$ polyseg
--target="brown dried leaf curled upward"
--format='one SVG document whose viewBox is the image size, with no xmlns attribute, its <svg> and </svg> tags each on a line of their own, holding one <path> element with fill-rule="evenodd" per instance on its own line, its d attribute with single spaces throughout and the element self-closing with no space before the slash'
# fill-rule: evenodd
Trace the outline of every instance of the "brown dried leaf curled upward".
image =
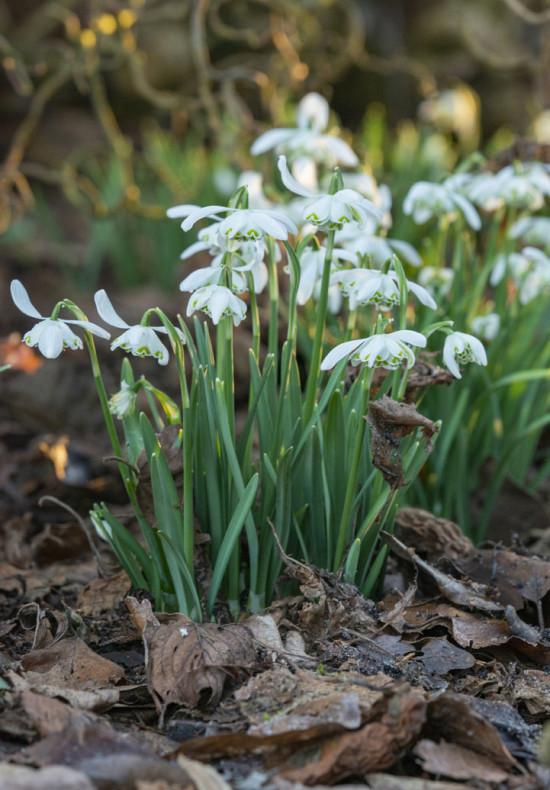
<svg viewBox="0 0 550 790">
<path fill-rule="evenodd" d="M 430 453 L 433 448 L 431 439 L 438 429 L 435 423 L 417 412 L 415 405 L 396 401 L 386 395 L 371 403 L 366 419 L 371 429 L 371 446 L 374 466 L 380 470 L 385 480 L 395 489 L 402 487 L 406 485 L 403 475 L 402 458 L 399 448 L 401 440 L 412 432 L 415 428 L 420 427 L 424 435 L 428 440 L 425 452 Z"/>
</svg>

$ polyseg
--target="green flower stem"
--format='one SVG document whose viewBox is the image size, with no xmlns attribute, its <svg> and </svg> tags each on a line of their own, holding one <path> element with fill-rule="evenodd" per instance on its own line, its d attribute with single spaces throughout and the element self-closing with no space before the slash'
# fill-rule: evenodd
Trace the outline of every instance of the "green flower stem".
<svg viewBox="0 0 550 790">
<path fill-rule="evenodd" d="M 350 523 L 351 513 L 356 494 L 357 480 L 365 433 L 366 421 L 363 417 L 366 413 L 368 405 L 371 385 L 374 370 L 364 368 L 362 372 L 363 379 L 362 386 L 361 411 L 359 428 L 356 434 L 351 463 L 349 471 L 345 498 L 338 531 L 338 537 L 333 566 L 334 573 L 339 570 L 350 535 Z"/>
<path fill-rule="evenodd" d="M 304 424 L 307 423 L 313 413 L 315 403 L 317 386 L 320 370 L 323 340 L 325 331 L 329 284 L 335 236 L 336 230 L 329 230 L 327 234 L 326 249 L 320 293 L 317 310 L 317 315 L 310 367 L 306 387 L 305 402 L 303 416 Z"/>
<path fill-rule="evenodd" d="M 347 319 L 347 323 L 344 341 L 350 341 L 352 338 L 356 323 L 357 317 L 357 308 L 349 311 Z"/>
<path fill-rule="evenodd" d="M 269 318 L 268 345 L 268 353 L 273 354 L 276 362 L 278 358 L 278 331 L 279 313 L 278 309 L 279 301 L 279 291 L 277 271 L 275 256 L 275 242 L 270 236 L 266 240 L 268 252 L 269 288 L 270 311 Z"/>
</svg>

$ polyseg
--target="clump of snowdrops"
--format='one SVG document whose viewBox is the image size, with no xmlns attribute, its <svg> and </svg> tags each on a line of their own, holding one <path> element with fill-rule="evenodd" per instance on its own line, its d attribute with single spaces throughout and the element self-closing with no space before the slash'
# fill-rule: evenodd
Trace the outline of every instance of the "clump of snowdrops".
<svg viewBox="0 0 550 790">
<path fill-rule="evenodd" d="M 129 325 L 116 311 L 104 289 L 94 294 L 97 311 L 104 324 L 119 331 L 110 348 L 178 367 L 181 394 L 178 403 L 134 371 L 128 357 L 123 358 L 119 391 L 109 396 L 104 387 L 94 339 L 110 339 L 110 332 L 90 319 L 68 298 L 56 303 L 50 316 L 40 316 L 20 281 L 12 282 L 12 297 L 21 311 L 38 321 L 23 339 L 50 358 L 86 344 L 110 440 L 141 534 L 140 541 L 101 503 L 90 514 L 96 530 L 110 544 L 135 586 L 151 590 L 159 609 L 178 610 L 194 618 L 211 617 L 221 596 L 236 618 L 244 605 L 253 612 L 269 604 L 282 569 L 282 553 L 340 574 L 367 595 L 375 591 L 385 568 L 386 550 L 379 540 L 381 529 L 391 530 L 396 508 L 426 462 L 429 438 L 413 424 L 391 448 L 403 471 L 397 485 L 372 456 L 367 414 L 372 403 L 386 396 L 402 403 L 418 352 L 440 336 L 443 362 L 457 379 L 465 363 L 486 364 L 484 345 L 476 337 L 453 329 L 452 322 L 437 315 L 437 303 L 425 287 L 407 278 L 403 264 L 412 268 L 422 263 L 417 252 L 405 242 L 386 238 L 392 197 L 366 172 L 343 174 L 340 167 L 357 167 L 357 156 L 343 140 L 326 132 L 330 108 L 318 94 L 310 94 L 299 104 L 297 128 L 269 130 L 256 141 L 251 152 L 258 155 L 277 148 L 279 177 L 287 193 L 274 205 L 262 193 L 258 174 L 247 174 L 227 205 L 178 205 L 167 212 L 187 231 L 204 221 L 196 242 L 181 258 L 206 250 L 211 254 L 211 264 L 186 276 L 180 289 L 192 292 L 187 305 L 187 318 L 194 314 L 193 332 L 181 317 L 173 322 L 159 307 L 147 310 L 137 325 Z M 245 318 L 251 330 L 249 403 L 245 424 L 236 431 L 234 385 L 234 333 Z M 198 552 L 208 557 L 210 575 L 199 582 L 195 569 Z M 267 290 L 268 327 L 261 326 L 259 302 Z M 138 408 L 138 392 L 146 393 L 147 413 Z M 181 477 L 172 475 L 176 456 L 181 456 Z"/>
</svg>

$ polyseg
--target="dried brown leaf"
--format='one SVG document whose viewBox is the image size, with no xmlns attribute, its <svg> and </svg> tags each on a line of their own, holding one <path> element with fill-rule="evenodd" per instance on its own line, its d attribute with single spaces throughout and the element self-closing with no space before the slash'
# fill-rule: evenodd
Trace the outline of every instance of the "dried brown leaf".
<svg viewBox="0 0 550 790">
<path fill-rule="evenodd" d="M 424 723 L 426 714 L 426 703 L 420 691 L 413 689 L 408 689 L 389 698 L 387 710 L 379 721 L 371 722 L 359 730 L 324 740 L 319 759 L 296 768 L 288 768 L 281 771 L 281 776 L 290 780 L 310 785 L 323 782 L 333 784 L 349 776 L 387 769 L 408 750 L 418 737 Z"/>
<path fill-rule="evenodd" d="M 5 790 L 95 790 L 95 787 L 85 774 L 72 768 L 60 765 L 54 765 L 38 770 L 32 769 L 25 766 L 13 765 L 6 763 L 0 763 L 0 786 Z"/>
<path fill-rule="evenodd" d="M 131 583 L 125 571 L 122 571 L 106 578 L 97 578 L 88 583 L 81 592 L 78 599 L 76 607 L 81 614 L 88 616 L 97 616 L 107 611 L 116 610 L 126 594 L 131 587 Z"/>
<path fill-rule="evenodd" d="M 456 779 L 476 779 L 489 782 L 504 782 L 508 776 L 508 772 L 501 768 L 488 757 L 453 743 L 448 743 L 443 740 L 438 743 L 425 739 L 418 742 L 413 751 L 420 759 L 424 770 L 430 773 Z"/>
<path fill-rule="evenodd" d="M 497 729 L 487 718 L 477 711 L 465 696 L 445 693 L 428 703 L 428 722 L 432 730 L 437 736 L 484 755 L 491 759 L 500 767 L 507 770 L 515 766 L 516 762 L 504 744 Z"/>
<path fill-rule="evenodd" d="M 503 606 L 485 597 L 486 587 L 475 583 L 468 585 L 457 580 L 439 570 L 420 558 L 413 550 L 408 548 L 396 538 L 388 533 L 382 532 L 381 536 L 384 541 L 397 556 L 413 564 L 431 577 L 439 589 L 441 593 L 454 603 L 461 605 L 486 611 L 503 611 Z"/>
<path fill-rule="evenodd" d="M 42 649 L 35 650 L 23 657 L 21 665 L 25 673 L 31 672 L 38 675 L 43 683 L 81 690 L 92 690 L 109 687 L 118 682 L 124 677 L 124 672 L 117 664 L 102 657 L 89 648 L 82 639 L 76 637 L 62 640 Z"/>
<path fill-rule="evenodd" d="M 401 440 L 416 428 L 421 428 L 424 435 L 428 440 L 425 452 L 430 453 L 432 449 L 431 439 L 438 430 L 437 426 L 430 420 L 417 412 L 415 405 L 396 401 L 385 395 L 370 404 L 367 418 L 371 431 L 371 448 L 373 455 L 373 465 L 380 470 L 385 480 L 390 484 L 393 489 L 402 487 L 407 484 L 403 477 L 402 461 L 399 449 Z"/>
<path fill-rule="evenodd" d="M 472 790 L 472 786 L 460 783 L 444 781 L 430 780 L 423 778 L 398 776 L 387 774 L 376 773 L 378 774 L 369 774 L 365 777 L 369 783 L 369 787 L 373 790 Z"/>
<path fill-rule="evenodd" d="M 146 651 L 148 679 L 150 690 L 162 718 L 168 705 L 172 703 L 178 703 L 194 709 L 198 704 L 215 706 L 221 698 L 224 687 L 228 679 L 238 679 L 255 664 L 255 649 L 253 635 L 244 625 L 236 624 L 221 626 L 211 623 L 199 624 L 183 615 L 154 615 L 149 601 L 138 602 L 135 598 L 127 597 L 127 603 L 133 621 L 141 632 Z"/>
<path fill-rule="evenodd" d="M 467 556 L 475 550 L 473 544 L 464 534 L 459 525 L 449 520 L 437 517 L 425 510 L 412 508 L 398 508 L 395 519 L 396 529 L 396 536 L 404 543 L 415 547 L 415 550 L 429 562 L 436 562 L 443 557 L 450 559 Z"/>
</svg>

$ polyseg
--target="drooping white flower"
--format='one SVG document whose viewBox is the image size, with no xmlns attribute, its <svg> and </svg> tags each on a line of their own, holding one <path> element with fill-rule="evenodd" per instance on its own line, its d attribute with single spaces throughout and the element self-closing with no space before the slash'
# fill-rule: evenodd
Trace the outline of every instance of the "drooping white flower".
<svg viewBox="0 0 550 790">
<path fill-rule="evenodd" d="M 336 241 L 350 251 L 363 255 L 368 255 L 375 266 L 380 267 L 395 253 L 407 263 L 412 266 L 417 267 L 421 266 L 423 260 L 413 246 L 407 242 L 395 239 L 363 233 L 349 233 L 346 227 L 343 231 L 339 231 L 336 237 Z"/>
<path fill-rule="evenodd" d="M 405 198 L 403 205 L 404 214 L 411 215 L 415 223 L 423 224 L 433 217 L 445 215 L 451 221 L 455 221 L 461 214 L 472 229 L 477 230 L 481 227 L 481 220 L 476 210 L 470 201 L 447 185 L 422 181 L 414 184 Z"/>
<path fill-rule="evenodd" d="M 160 340 L 157 333 L 168 334 L 168 330 L 163 326 L 153 327 L 141 324 L 131 326 L 117 314 L 105 291 L 101 289 L 94 296 L 97 311 L 103 320 L 110 325 L 117 328 L 125 329 L 126 331 L 111 343 L 111 351 L 119 347 L 135 356 L 150 356 L 156 359 L 162 365 L 166 365 L 169 360 L 169 354 L 167 349 Z M 175 329 L 181 340 L 185 343 L 185 339 L 181 330 Z"/>
<path fill-rule="evenodd" d="M 526 247 L 519 253 L 514 252 L 507 255 L 502 254 L 497 257 L 490 279 L 490 284 L 495 286 L 506 276 L 510 277 L 518 289 L 520 302 L 525 305 L 540 294 L 541 290 L 550 287 L 550 257 L 536 247 Z"/>
<path fill-rule="evenodd" d="M 500 316 L 495 312 L 477 316 L 472 321 L 472 330 L 484 340 L 489 341 L 493 340 L 498 334 L 500 327 Z"/>
<path fill-rule="evenodd" d="M 316 249 L 309 247 L 302 252 L 300 258 L 300 277 L 297 295 L 297 304 L 304 305 L 314 295 L 316 286 L 321 279 L 323 273 L 326 254 L 326 246 L 321 246 Z M 333 262 L 341 259 L 353 262 L 354 258 L 353 254 L 338 248 L 333 248 Z M 331 271 L 333 273 L 339 271 L 333 263 Z M 289 266 L 285 266 L 285 271 L 289 272 Z"/>
<path fill-rule="evenodd" d="M 137 399 L 136 393 L 132 387 L 126 381 L 122 381 L 120 390 L 111 397 L 108 402 L 109 410 L 115 416 L 120 419 L 130 416 L 134 413 Z"/>
<path fill-rule="evenodd" d="M 306 156 L 329 167 L 339 164 L 353 167 L 359 163 L 357 157 L 350 147 L 341 139 L 332 135 L 322 134 L 328 125 L 329 115 L 329 106 L 326 100 L 318 93 L 309 93 L 301 101 L 298 106 L 297 119 L 297 128 L 282 128 L 269 130 L 256 139 L 250 150 L 254 156 L 275 148 L 285 151 L 292 157 Z"/>
<path fill-rule="evenodd" d="M 371 269 L 358 269 L 341 272 L 335 275 L 333 279 L 341 281 L 346 294 L 350 300 L 350 309 L 355 309 L 356 305 L 367 304 L 374 304 L 378 310 L 388 310 L 393 306 L 400 303 L 400 294 L 398 274 L 393 270 L 386 273 Z M 410 293 L 416 296 L 420 302 L 431 309 L 437 309 L 436 303 L 428 291 L 418 284 L 407 280 L 407 287 Z"/>
<path fill-rule="evenodd" d="M 298 231 L 293 222 L 282 212 L 275 210 L 234 208 L 225 206 L 213 205 L 205 207 L 199 207 L 195 205 L 182 205 L 168 209 L 167 216 L 173 218 L 186 217 L 181 225 L 183 231 L 188 231 L 200 220 L 207 217 L 218 220 L 217 232 L 221 238 L 228 240 L 257 240 L 265 236 L 270 236 L 276 239 L 287 240 L 289 232 L 296 236 Z M 219 215 L 225 212 L 227 216 L 220 220 Z"/>
<path fill-rule="evenodd" d="M 533 245 L 545 248 L 550 248 L 550 218 L 541 216 L 528 216 L 521 218 L 514 223 L 510 229 L 510 237 L 514 239 L 520 239 L 524 244 Z"/>
<path fill-rule="evenodd" d="M 447 296 L 450 292 L 454 277 L 454 269 L 446 267 L 425 266 L 419 270 L 418 277 L 419 283 L 429 291 L 435 299 Z"/>
<path fill-rule="evenodd" d="M 40 320 L 33 328 L 24 335 L 23 340 L 28 346 L 33 347 L 37 346 L 42 355 L 51 359 L 58 357 L 65 348 L 79 349 L 83 347 L 82 340 L 70 329 L 69 324 L 81 327 L 95 335 L 106 339 L 110 339 L 110 334 L 104 329 L 91 322 L 82 320 L 54 318 L 41 316 L 37 309 L 32 304 L 25 288 L 19 280 L 13 280 L 10 287 L 11 295 L 14 302 L 18 309 L 26 315 Z"/>
<path fill-rule="evenodd" d="M 234 295 L 230 289 L 223 286 L 216 285 L 212 285 L 197 289 L 192 295 L 188 303 L 187 310 L 187 317 L 197 310 L 201 310 L 211 317 L 214 324 L 218 324 L 222 315 L 228 315 L 232 316 L 234 325 L 237 327 L 244 318 L 246 314 L 246 303 Z"/>
<path fill-rule="evenodd" d="M 405 362 L 407 367 L 411 367 L 415 361 L 415 356 L 410 346 L 426 347 L 426 337 L 420 333 L 410 330 L 399 330 L 391 333 L 379 333 L 366 338 L 344 342 L 330 351 L 321 364 L 321 370 L 330 370 L 342 359 L 348 357 L 352 365 L 364 364 L 371 368 L 397 369 Z"/>
<path fill-rule="evenodd" d="M 508 165 L 495 174 L 485 173 L 475 175 L 467 187 L 467 197 L 486 211 L 494 211 L 504 206 L 513 206 L 520 209 L 535 211 L 543 206 L 545 197 L 550 196 L 550 174 L 548 170 L 548 165 L 538 162 L 525 162 L 518 165 Z"/>
<path fill-rule="evenodd" d="M 444 343 L 443 354 L 444 363 L 455 378 L 461 378 L 461 374 L 459 368 L 459 364 L 464 365 L 470 361 L 483 366 L 487 366 L 487 358 L 485 349 L 481 341 L 477 338 L 469 334 L 456 331 L 447 335 Z"/>
<path fill-rule="evenodd" d="M 285 155 L 280 155 L 278 165 L 284 185 L 292 192 L 302 197 L 309 198 L 303 205 L 303 218 L 319 228 L 329 230 L 342 228 L 346 224 L 352 222 L 356 223 L 363 228 L 369 217 L 375 217 L 378 221 L 382 219 L 382 212 L 369 200 L 365 198 L 356 191 L 351 189 L 342 189 L 333 194 L 326 193 L 315 195 L 298 183 L 288 170 Z"/>
</svg>

